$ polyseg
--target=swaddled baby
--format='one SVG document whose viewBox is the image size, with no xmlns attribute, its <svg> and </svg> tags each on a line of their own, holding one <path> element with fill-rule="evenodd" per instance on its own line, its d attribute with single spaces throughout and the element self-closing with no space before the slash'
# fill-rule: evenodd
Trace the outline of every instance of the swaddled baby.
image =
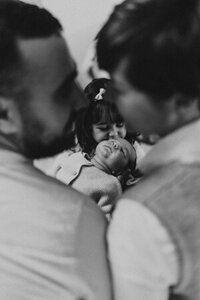
<svg viewBox="0 0 200 300">
<path fill-rule="evenodd" d="M 135 167 L 136 157 L 136 152 L 132 145 L 125 139 L 117 138 L 119 139 L 114 139 L 102 141 L 97 145 L 95 153 L 91 160 L 83 153 L 79 152 L 68 156 L 63 153 L 59 155 L 56 159 L 50 175 L 55 177 L 59 180 L 71 186 L 81 192 L 91 197 L 102 209 L 106 213 L 110 211 L 116 200 L 120 195 L 122 191 L 121 181 L 121 175 L 129 169 Z"/>
</svg>

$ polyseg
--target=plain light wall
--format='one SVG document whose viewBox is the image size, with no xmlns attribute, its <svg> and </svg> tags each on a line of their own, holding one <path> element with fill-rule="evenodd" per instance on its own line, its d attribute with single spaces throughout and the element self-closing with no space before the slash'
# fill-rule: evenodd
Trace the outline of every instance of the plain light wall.
<svg viewBox="0 0 200 300">
<path fill-rule="evenodd" d="M 114 0 L 35 0 L 41 3 L 44 7 L 51 11 L 61 22 L 63 26 L 64 30 L 64 36 L 65 36 L 72 54 L 76 61 L 80 70 L 85 57 L 90 46 L 93 40 L 101 27 L 109 15 L 113 7 Z M 79 79 L 81 80 L 83 75 L 82 73 Z"/>
<path fill-rule="evenodd" d="M 63 26 L 64 30 L 64 35 L 67 41 L 69 47 L 74 58 L 77 63 L 79 71 L 79 80 L 83 86 L 87 83 L 87 79 L 84 73 L 84 60 L 87 60 L 88 54 L 90 55 L 91 46 L 94 39 L 99 30 L 108 17 L 112 10 L 114 5 L 123 1 L 121 0 L 22 0 L 22 1 L 36 4 L 42 6 L 46 8 L 54 15 L 59 19 Z"/>
</svg>

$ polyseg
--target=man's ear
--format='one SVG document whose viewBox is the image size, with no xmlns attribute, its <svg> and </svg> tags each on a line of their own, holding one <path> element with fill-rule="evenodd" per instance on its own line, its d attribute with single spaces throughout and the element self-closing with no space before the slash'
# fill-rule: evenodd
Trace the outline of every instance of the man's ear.
<svg viewBox="0 0 200 300">
<path fill-rule="evenodd" d="M 187 107 L 191 105 L 191 104 L 194 100 L 194 99 L 188 96 L 185 96 L 181 94 L 175 94 L 173 98 L 175 106 L 178 108 Z"/>
<path fill-rule="evenodd" d="M 171 127 L 171 128 L 175 128 L 179 127 L 200 117 L 200 112 L 199 108 L 198 99 L 186 98 L 185 96 L 177 94 L 167 103 L 169 111 L 172 112 L 168 115 L 170 116 L 169 120 L 168 120 Z"/>
<path fill-rule="evenodd" d="M 7 98 L 0 96 L 0 132 L 5 135 L 9 135 L 15 133 L 17 130 L 17 126 L 19 119 L 19 113 L 16 104 L 13 99 Z"/>
<path fill-rule="evenodd" d="M 199 102 L 197 98 L 191 98 L 181 95 L 176 95 L 176 97 L 174 97 L 174 105 L 177 113 L 180 117 L 181 118 L 186 120 L 187 121 L 186 119 L 188 119 L 188 121 L 196 118 L 199 117 L 200 113 L 199 106 Z"/>
</svg>

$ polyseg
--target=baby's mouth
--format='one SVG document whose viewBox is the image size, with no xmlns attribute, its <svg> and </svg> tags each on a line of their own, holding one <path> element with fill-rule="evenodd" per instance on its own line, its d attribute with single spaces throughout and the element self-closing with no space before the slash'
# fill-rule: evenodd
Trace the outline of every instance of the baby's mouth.
<svg viewBox="0 0 200 300">
<path fill-rule="evenodd" d="M 105 145 L 104 147 L 106 151 L 106 152 L 110 153 L 114 152 L 112 150 L 112 147 L 108 145 Z"/>
</svg>

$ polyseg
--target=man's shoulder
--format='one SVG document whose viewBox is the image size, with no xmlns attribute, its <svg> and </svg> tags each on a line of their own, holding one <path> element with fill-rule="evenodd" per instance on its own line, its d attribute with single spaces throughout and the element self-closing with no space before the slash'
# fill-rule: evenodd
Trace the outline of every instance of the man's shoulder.
<svg viewBox="0 0 200 300">
<path fill-rule="evenodd" d="M 40 219 L 47 220 L 53 223 L 53 219 L 58 219 L 58 223 L 62 219 L 66 226 L 69 224 L 74 227 L 74 232 L 77 232 L 82 229 L 80 224 L 84 224 L 88 218 L 96 219 L 98 224 L 105 224 L 100 210 L 92 199 L 69 186 L 53 178 L 46 175 L 35 168 L 30 166 L 23 169 L 23 171 L 18 178 L 16 177 L 9 182 L 10 186 L 10 190 L 8 190 L 4 198 L 8 199 L 7 204 L 13 206 L 14 204 L 17 208 L 17 211 L 24 211 L 24 217 L 29 216 L 28 218 L 32 220 L 35 215 Z M 53 217 L 52 221 L 49 220 Z"/>
<path fill-rule="evenodd" d="M 67 211 L 71 209 L 82 210 L 82 208 L 86 203 L 91 201 L 88 197 L 75 190 L 69 186 L 52 177 L 48 176 L 30 164 L 25 165 L 20 165 L 12 175 L 9 182 L 12 191 L 7 191 L 7 195 L 10 199 L 15 189 L 16 191 L 15 199 L 23 205 L 23 201 L 20 199 L 26 199 L 30 202 L 32 207 L 37 207 L 39 202 L 41 206 L 52 207 L 63 207 L 63 209 Z M 8 185 L 8 181 L 4 184 Z"/>
<path fill-rule="evenodd" d="M 140 181 L 134 186 L 130 188 L 125 192 L 123 196 L 127 198 L 132 198 L 143 201 L 148 198 L 155 197 L 155 195 L 160 196 L 164 193 L 171 191 L 173 193 L 178 192 L 178 185 L 183 187 L 179 190 L 188 189 L 196 189 L 196 188 L 200 190 L 200 185 L 198 184 L 200 175 L 200 164 L 184 164 L 176 162 L 171 163 L 163 166 L 158 167 L 154 169 L 150 172 L 146 174 L 144 174 Z"/>
</svg>

